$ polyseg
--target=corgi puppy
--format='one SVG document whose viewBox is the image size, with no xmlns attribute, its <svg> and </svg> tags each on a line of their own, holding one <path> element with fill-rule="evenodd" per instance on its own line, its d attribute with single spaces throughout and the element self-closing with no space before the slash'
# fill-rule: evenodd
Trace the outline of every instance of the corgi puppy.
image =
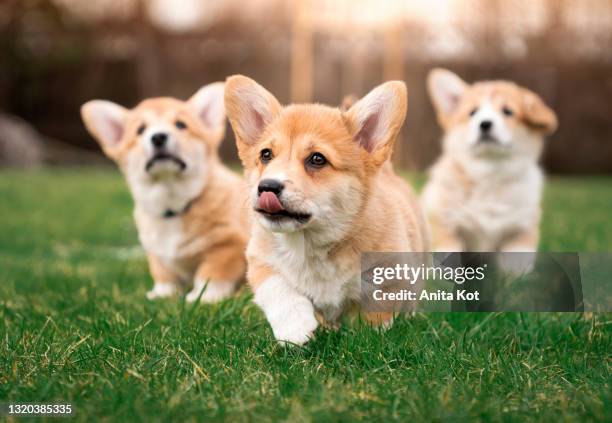
<svg viewBox="0 0 612 423">
<path fill-rule="evenodd" d="M 247 279 L 254 292 L 254 300 L 264 312 L 275 336 L 281 343 L 304 344 L 311 338 L 319 323 L 316 314 L 326 323 L 335 323 L 350 304 L 355 305 L 360 299 L 360 257 L 362 252 L 385 251 L 425 251 L 424 221 L 420 215 L 418 203 L 409 186 L 395 174 L 389 161 L 395 140 L 406 116 L 407 94 L 403 81 L 388 82 L 376 88 L 346 111 L 317 104 L 300 104 L 283 107 L 274 96 L 254 81 L 244 76 L 233 76 L 226 81 L 225 102 L 229 119 L 235 133 L 240 157 L 245 167 L 250 204 L 254 218 L 247 254 L 248 268 Z M 391 314 L 376 313 L 365 317 L 385 323 L 390 320 Z"/>
<path fill-rule="evenodd" d="M 135 203 L 134 214 L 140 240 L 146 252 L 154 286 L 146 295 L 150 299 L 172 296 L 192 285 L 192 290 L 186 296 L 187 301 L 194 301 L 201 297 L 201 302 L 215 302 L 230 296 L 236 289 L 243 278 L 246 268 L 245 251 L 248 233 L 241 178 L 222 165 L 218 156 L 218 148 L 225 134 L 224 83 L 213 83 L 202 88 L 186 102 L 171 98 L 154 98 L 145 100 L 130 110 L 108 101 L 96 100 L 85 103 L 81 109 L 82 118 L 90 134 L 98 141 L 106 155 L 116 162 L 126 179 Z"/>
<path fill-rule="evenodd" d="M 477 82 L 470 86 L 449 70 L 435 69 L 428 76 L 428 89 L 440 124 L 444 131 L 443 154 L 431 170 L 430 179 L 423 192 L 422 199 L 431 224 L 434 249 L 446 252 L 479 251 L 508 252 L 512 251 L 533 252 L 537 250 L 539 238 L 540 207 L 543 185 L 543 175 L 538 163 L 543 147 L 544 137 L 554 132 L 557 126 L 556 114 L 534 93 L 511 82 L 503 81 Z"/>
</svg>

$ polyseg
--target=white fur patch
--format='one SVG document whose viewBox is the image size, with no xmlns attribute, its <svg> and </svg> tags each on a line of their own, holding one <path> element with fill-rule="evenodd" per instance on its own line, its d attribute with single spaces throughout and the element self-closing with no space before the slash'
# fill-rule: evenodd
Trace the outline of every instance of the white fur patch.
<svg viewBox="0 0 612 423">
<path fill-rule="evenodd" d="M 526 252 L 530 247 L 526 247 L 523 249 L 517 250 L 512 254 L 513 251 L 505 251 L 511 254 L 499 254 L 498 259 L 498 263 L 502 270 L 513 277 L 519 277 L 531 273 L 534 269 L 537 256 L 537 253 L 533 252 Z"/>
<path fill-rule="evenodd" d="M 477 144 L 482 134 L 481 131 L 480 126 L 483 121 L 489 121 L 492 125 L 489 135 L 495 139 L 500 143 L 500 147 L 510 147 L 512 140 L 512 134 L 506 123 L 504 118 L 497 108 L 493 106 L 490 100 L 484 100 L 479 106 L 476 112 L 471 118 L 469 124 L 469 133 L 468 140 L 471 145 Z"/>
<path fill-rule="evenodd" d="M 129 159 L 127 165 L 123 170 L 126 175 L 127 181 L 135 201 L 137 208 L 153 217 L 162 217 L 165 211 L 169 209 L 176 211 L 181 210 L 190 201 L 201 193 L 205 185 L 208 172 L 206 165 L 204 146 L 194 147 L 194 151 L 187 157 L 181 156 L 187 163 L 187 170 L 181 175 L 174 174 L 162 179 L 152 178 L 145 170 L 145 165 L 148 156 L 136 150 Z M 170 164 L 172 170 L 176 170 L 175 165 Z"/>
<path fill-rule="evenodd" d="M 165 298 L 172 297 L 178 294 L 178 289 L 176 285 L 172 283 L 164 282 L 155 282 L 154 287 L 149 291 L 148 291 L 146 295 L 147 299 L 152 300 L 161 298 Z"/>
<path fill-rule="evenodd" d="M 207 283 L 206 281 L 196 280 L 192 289 L 186 296 L 186 301 L 190 303 L 196 301 L 200 297 L 200 302 L 205 303 L 213 303 L 221 301 L 232 296 L 236 289 L 236 283 L 228 281 L 215 281 L 211 280 Z M 200 295 L 203 289 L 204 291 L 201 296 Z"/>
</svg>

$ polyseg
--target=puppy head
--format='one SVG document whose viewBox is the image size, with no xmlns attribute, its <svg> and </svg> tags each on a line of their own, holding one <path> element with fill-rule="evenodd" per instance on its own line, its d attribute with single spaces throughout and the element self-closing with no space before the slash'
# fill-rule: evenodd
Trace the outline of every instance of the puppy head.
<svg viewBox="0 0 612 423">
<path fill-rule="evenodd" d="M 447 134 L 445 148 L 452 151 L 485 157 L 502 157 L 525 154 L 538 156 L 542 148 L 542 138 L 556 131 L 557 121 L 555 113 L 534 93 L 511 82 L 501 81 L 478 82 L 470 86 L 449 70 L 435 69 L 428 76 L 428 89 L 440 124 Z"/>
<path fill-rule="evenodd" d="M 107 156 L 115 161 L 130 181 L 141 180 L 158 180 L 193 175 L 201 175 L 206 163 L 216 159 L 218 146 L 223 139 L 225 128 L 225 113 L 223 99 L 224 83 L 213 83 L 202 88 L 186 102 L 170 98 L 155 98 L 145 100 L 133 109 L 129 110 L 109 101 L 95 100 L 85 103 L 81 108 L 81 115 L 87 129 L 98 142 Z"/>
<path fill-rule="evenodd" d="M 395 139 L 404 121 L 407 105 L 406 87 L 401 81 L 388 82 L 376 88 L 345 111 L 321 105 L 293 105 L 283 108 L 275 97 L 254 81 L 244 76 L 233 76 L 226 81 L 225 102 L 228 116 L 235 133 L 240 157 L 244 165 L 251 192 L 251 205 L 257 213 L 257 219 L 265 229 L 278 232 L 291 232 L 304 229 L 340 236 L 359 212 L 370 185 L 370 181 L 384 162 L 390 157 Z"/>
</svg>

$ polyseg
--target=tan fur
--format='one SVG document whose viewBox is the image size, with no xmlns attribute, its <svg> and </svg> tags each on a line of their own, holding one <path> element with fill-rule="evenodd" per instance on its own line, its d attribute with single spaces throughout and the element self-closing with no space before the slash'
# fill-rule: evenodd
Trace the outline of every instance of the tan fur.
<svg viewBox="0 0 612 423">
<path fill-rule="evenodd" d="M 428 86 L 439 122 L 445 132 L 443 154 L 431 170 L 431 176 L 422 197 L 432 230 L 434 248 L 439 251 L 536 251 L 538 241 L 542 176 L 537 162 L 543 147 L 543 138 L 557 129 L 557 119 L 553 111 L 533 92 L 508 81 L 490 81 L 467 84 L 449 71 L 437 69 L 430 73 Z M 493 120 L 503 142 L 491 145 L 469 141 L 476 136 L 478 113 L 487 113 L 487 119 Z"/>
<path fill-rule="evenodd" d="M 156 286 L 149 294 L 151 298 L 169 295 L 195 283 L 198 289 L 205 283 L 230 284 L 228 288 L 219 287 L 225 294 L 209 299 L 213 301 L 222 298 L 242 280 L 246 269 L 245 250 L 248 234 L 248 218 L 244 200 L 244 184 L 240 178 L 224 166 L 219 159 L 217 149 L 224 136 L 225 118 L 223 107 L 223 85 L 211 87 L 220 92 L 221 109 L 210 119 L 217 119 L 211 123 L 198 114 L 207 111 L 197 104 L 197 95 L 185 102 L 170 98 L 147 99 L 129 111 L 109 102 L 95 101 L 85 104 L 82 109 L 83 120 L 89 131 L 100 143 L 105 153 L 116 162 L 125 175 L 135 200 L 134 215 L 142 244 L 147 252 L 150 270 Z M 176 151 L 189 164 L 183 173 L 174 169 L 158 173 L 143 171 L 143 164 L 149 155 L 147 133 L 137 133 L 140 126 L 147 128 L 160 127 L 169 133 Z M 166 207 L 180 212 L 186 207 L 185 212 L 173 217 L 162 216 Z M 113 124 L 122 135 L 114 137 Z M 186 128 L 177 128 L 176 121 L 184 123 Z M 198 297 L 196 292 L 190 295 L 192 299 Z M 206 292 L 202 295 L 203 301 L 208 298 Z M 117 113 L 115 118 L 111 117 L 113 109 Z"/>
<path fill-rule="evenodd" d="M 359 102 L 347 111 L 320 105 L 291 105 L 283 108 L 272 95 L 247 77 L 233 76 L 226 82 L 226 109 L 237 139 L 238 150 L 244 165 L 253 203 L 257 198 L 257 185 L 262 179 L 283 176 L 289 193 L 286 205 L 313 214 L 312 220 L 300 227 L 276 230 L 268 226 L 256 212 L 247 254 L 248 266 L 248 282 L 255 292 L 256 302 L 264 284 L 274 281 L 280 291 L 291 290 L 286 296 L 299 294 L 299 308 L 307 309 L 310 301 L 316 311 L 330 320 L 336 319 L 349 304 L 358 300 L 358 278 L 361 253 L 375 251 L 424 251 L 428 248 L 425 224 L 417 201 L 410 187 L 395 174 L 388 160 L 406 112 L 406 90 L 403 83 L 393 82 L 382 85 L 385 100 L 398 102 L 389 114 L 379 119 L 389 119 L 385 131 L 374 147 L 368 144 L 368 132 L 362 130 L 358 122 L 363 110 Z M 304 342 L 312 333 L 297 333 L 302 326 L 284 332 L 271 321 L 277 339 L 298 343 Z M 322 168 L 309 168 L 304 161 L 315 152 L 323 154 L 329 162 Z M 261 151 L 267 148 L 273 152 L 274 159 L 265 165 L 260 158 Z M 377 323 L 391 318 L 390 314 L 381 314 L 371 319 Z M 317 323 L 308 311 L 304 316 L 311 326 Z M 283 295 L 279 293 L 278 301 L 282 309 Z M 269 319 L 272 312 L 262 305 Z M 360 146 L 361 140 L 370 150 Z M 319 280 L 330 277 L 329 283 Z M 346 280 L 336 280 L 334 274 Z M 301 318 L 296 310 L 295 320 Z"/>
<path fill-rule="evenodd" d="M 358 99 L 355 95 L 351 94 L 349 94 L 344 97 L 341 104 L 340 109 L 343 113 L 349 110 L 358 100 Z"/>
</svg>

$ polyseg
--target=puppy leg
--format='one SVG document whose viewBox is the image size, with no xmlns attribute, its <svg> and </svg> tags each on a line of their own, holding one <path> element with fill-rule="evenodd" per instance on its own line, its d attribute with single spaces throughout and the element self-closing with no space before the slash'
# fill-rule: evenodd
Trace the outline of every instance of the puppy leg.
<svg viewBox="0 0 612 423">
<path fill-rule="evenodd" d="M 394 314 L 390 312 L 367 312 L 362 314 L 366 322 L 373 326 L 380 326 L 385 329 L 390 327 L 393 322 Z"/>
<path fill-rule="evenodd" d="M 431 227 L 434 250 L 438 252 L 460 252 L 464 251 L 464 244 L 462 240 L 455 229 L 444 224 L 436 219 L 431 218 Z"/>
<path fill-rule="evenodd" d="M 537 251 L 539 240 L 539 230 L 537 226 L 530 229 L 519 233 L 514 236 L 509 238 L 503 242 L 500 248 L 500 251 L 505 252 L 533 252 Z"/>
<path fill-rule="evenodd" d="M 168 268 L 160 259 L 153 255 L 149 254 L 148 256 L 149 268 L 154 281 L 154 286 L 151 290 L 147 292 L 146 297 L 150 300 L 161 298 L 165 298 L 177 295 L 179 290 L 180 281 L 177 275 Z"/>
<path fill-rule="evenodd" d="M 254 291 L 254 301 L 263 311 L 272 329 L 275 338 L 283 345 L 291 344 L 302 345 L 312 338 L 318 325 L 313 304 L 309 299 L 300 293 L 287 283 L 278 275 L 274 274 L 265 268 L 249 269 L 249 281 Z"/>
<path fill-rule="evenodd" d="M 539 239 L 539 231 L 537 226 L 529 230 L 521 232 L 506 240 L 500 247 L 499 251 L 502 253 L 499 258 L 499 264 L 502 269 L 514 276 L 519 276 L 531 272 L 535 265 L 536 255 Z M 515 253 L 513 254 L 502 254 L 504 253 Z"/>
<path fill-rule="evenodd" d="M 186 299 L 189 302 L 195 302 L 199 296 L 202 303 L 215 303 L 232 296 L 238 287 L 240 282 L 243 280 L 246 268 L 246 264 L 242 247 L 230 245 L 226 247 L 217 248 L 207 253 L 204 260 L 200 265 L 196 272 L 193 289 L 187 294 Z"/>
</svg>

